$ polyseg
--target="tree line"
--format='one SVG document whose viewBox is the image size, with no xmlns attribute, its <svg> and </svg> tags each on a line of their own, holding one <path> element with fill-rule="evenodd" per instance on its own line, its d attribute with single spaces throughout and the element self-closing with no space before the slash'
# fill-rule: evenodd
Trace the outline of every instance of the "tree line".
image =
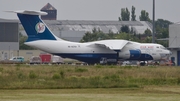
<svg viewBox="0 0 180 101">
<path fill-rule="evenodd" d="M 130 19 L 130 10 L 129 12 L 128 8 L 122 8 L 121 11 L 121 17 L 119 17 L 119 21 L 131 21 L 136 21 L 136 16 L 135 12 L 136 8 L 133 6 L 132 5 L 131 12 L 131 20 Z M 147 21 L 151 22 L 150 18 L 149 17 L 149 13 L 144 10 L 141 10 L 141 15 L 139 16 L 139 20 L 142 21 Z"/>
</svg>

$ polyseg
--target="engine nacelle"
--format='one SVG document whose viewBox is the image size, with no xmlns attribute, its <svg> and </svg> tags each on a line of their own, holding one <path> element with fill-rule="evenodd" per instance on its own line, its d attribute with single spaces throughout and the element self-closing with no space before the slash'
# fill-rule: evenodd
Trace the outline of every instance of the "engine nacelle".
<svg viewBox="0 0 180 101">
<path fill-rule="evenodd" d="M 128 51 L 122 51 L 118 53 L 119 58 L 125 59 L 129 59 L 130 57 L 130 52 Z"/>
<path fill-rule="evenodd" d="M 139 50 L 129 50 L 130 52 L 130 59 L 136 59 L 140 58 L 141 55 L 141 51 Z"/>
<path fill-rule="evenodd" d="M 123 51 L 119 52 L 119 58 L 126 59 L 136 60 L 136 59 L 140 58 L 141 54 L 141 51 L 139 50 L 130 50 L 128 51 Z"/>
</svg>

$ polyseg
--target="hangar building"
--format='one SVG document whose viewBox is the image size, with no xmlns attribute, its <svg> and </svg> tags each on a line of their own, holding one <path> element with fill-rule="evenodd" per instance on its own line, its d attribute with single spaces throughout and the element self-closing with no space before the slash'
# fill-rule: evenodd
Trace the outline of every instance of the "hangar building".
<svg viewBox="0 0 180 101">
<path fill-rule="evenodd" d="M 110 31 L 116 34 L 119 33 L 120 30 L 122 26 L 126 25 L 129 26 L 130 29 L 134 29 L 132 30 L 137 34 L 143 34 L 146 29 L 148 29 L 152 31 L 152 24 L 148 22 L 144 21 L 100 21 L 82 20 L 45 20 L 46 25 L 50 28 L 53 33 L 57 36 L 70 41 L 79 42 L 85 34 L 87 32 L 92 32 L 92 31 L 94 28 L 99 29 L 103 32 L 105 33 L 109 33 L 109 31 Z M 26 34 L 24 30 L 20 30 L 23 35 L 27 35 Z"/>
<path fill-rule="evenodd" d="M 14 20 L 10 20 L 0 19 L 0 61 L 1 59 L 5 60 L 3 59 L 7 59 L 11 58 L 12 52 L 11 50 L 15 50 L 18 51 L 19 49 L 19 22 Z"/>
<path fill-rule="evenodd" d="M 176 65 L 180 66 L 180 23 L 177 23 L 169 25 L 169 49 L 170 49 L 172 53 L 171 58 L 171 60 L 175 62 Z"/>
</svg>

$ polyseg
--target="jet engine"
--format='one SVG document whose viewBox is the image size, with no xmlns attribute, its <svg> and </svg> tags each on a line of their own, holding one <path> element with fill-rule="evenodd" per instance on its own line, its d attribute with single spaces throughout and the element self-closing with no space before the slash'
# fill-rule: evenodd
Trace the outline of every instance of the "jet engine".
<svg viewBox="0 0 180 101">
<path fill-rule="evenodd" d="M 134 59 L 135 60 L 139 58 L 140 58 L 141 54 L 141 51 L 139 50 L 125 50 L 127 51 L 123 51 L 119 52 L 118 56 L 119 54 L 119 58 L 125 59 L 129 59 L 133 60 Z"/>
</svg>

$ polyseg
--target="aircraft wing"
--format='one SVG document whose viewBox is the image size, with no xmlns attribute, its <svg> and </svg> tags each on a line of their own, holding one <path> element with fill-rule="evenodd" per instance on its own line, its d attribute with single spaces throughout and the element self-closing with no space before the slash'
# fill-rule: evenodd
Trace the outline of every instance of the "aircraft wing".
<svg viewBox="0 0 180 101">
<path fill-rule="evenodd" d="M 108 40 L 106 41 L 99 41 L 94 43 L 96 46 L 110 49 L 110 50 L 114 50 L 118 51 L 122 50 L 125 45 L 128 44 L 129 41 L 125 40 Z"/>
</svg>

